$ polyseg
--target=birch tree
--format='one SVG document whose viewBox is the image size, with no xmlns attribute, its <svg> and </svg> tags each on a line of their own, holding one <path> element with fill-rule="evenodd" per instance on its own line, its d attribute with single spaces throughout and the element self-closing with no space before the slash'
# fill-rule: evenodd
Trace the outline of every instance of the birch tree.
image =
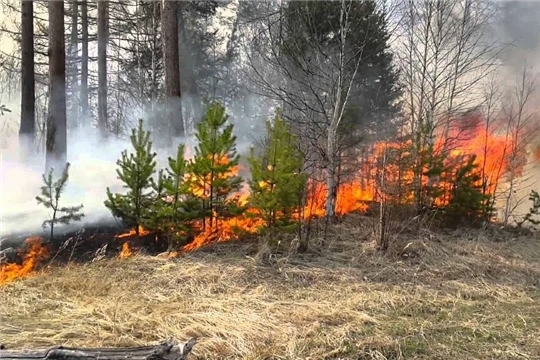
<svg viewBox="0 0 540 360">
<path fill-rule="evenodd" d="M 337 191 L 340 180 L 340 167 L 344 148 L 351 145 L 351 139 L 367 133 L 367 128 L 390 118 L 393 111 L 393 102 L 398 92 L 395 85 L 397 78 L 392 74 L 391 55 L 388 50 L 385 16 L 374 1 L 355 1 L 343 0 L 314 2 L 298 1 L 290 2 L 284 10 L 270 19 L 256 41 L 263 47 L 251 58 L 252 80 L 262 93 L 283 103 L 284 115 L 291 122 L 305 148 L 304 152 L 311 155 L 307 162 L 323 171 L 326 190 L 326 217 L 331 218 L 335 215 Z M 262 65 L 270 68 L 271 72 L 261 69 Z M 276 44 L 268 50 L 266 43 Z M 385 75 L 388 81 L 380 81 Z"/>
<path fill-rule="evenodd" d="M 504 183 L 503 200 L 503 223 L 505 226 L 509 224 L 512 218 L 516 219 L 520 215 L 515 213 L 529 195 L 528 191 L 522 192 L 532 185 L 530 176 L 524 176 L 525 170 L 528 164 L 528 148 L 537 135 L 539 130 L 538 123 L 537 108 L 534 103 L 534 99 L 536 87 L 536 80 L 532 74 L 530 69 L 524 67 L 516 82 L 515 86 L 511 88 L 507 95 L 507 100 L 503 105 L 503 111 L 504 117 L 507 122 L 507 134 L 509 147 L 505 158 L 506 164 Z"/>
<path fill-rule="evenodd" d="M 424 176 L 430 161 L 430 153 L 442 154 L 451 150 L 459 133 L 455 126 L 458 114 L 480 105 L 482 98 L 479 94 L 481 82 L 491 72 L 495 70 L 496 58 L 502 47 L 495 42 L 486 41 L 488 26 L 493 18 L 496 8 L 493 3 L 486 1 L 478 2 L 470 0 L 461 1 L 441 0 L 404 0 L 399 3 L 399 14 L 396 45 L 398 62 L 404 85 L 404 111 L 409 121 L 407 125 L 413 136 L 413 152 L 416 163 L 414 172 L 415 202 L 419 211 L 431 202 L 423 188 L 425 183 L 429 187 L 437 183 L 436 176 Z"/>
</svg>

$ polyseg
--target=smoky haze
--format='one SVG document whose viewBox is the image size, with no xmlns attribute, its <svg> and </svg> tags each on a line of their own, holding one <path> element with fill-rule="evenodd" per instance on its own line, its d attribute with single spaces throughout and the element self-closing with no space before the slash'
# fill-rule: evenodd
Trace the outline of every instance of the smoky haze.
<svg viewBox="0 0 540 360">
<path fill-rule="evenodd" d="M 499 4 L 499 20 L 494 24 L 494 31 L 490 33 L 499 41 L 511 44 L 510 48 L 506 51 L 501 53 L 500 60 L 516 74 L 520 73 L 524 65 L 536 68 L 540 63 L 540 2 L 534 1 L 506 1 Z"/>
<path fill-rule="evenodd" d="M 85 215 L 82 221 L 73 225 L 78 227 L 86 223 L 115 221 L 103 203 L 106 198 L 106 188 L 110 187 L 112 191 L 124 191 L 116 173 L 116 162 L 123 150 L 131 150 L 129 139 L 109 138 L 107 142 L 100 142 L 97 129 L 91 128 L 68 133 L 68 160 L 71 164 L 69 181 L 61 200 L 61 206 L 84 205 L 83 211 Z M 22 162 L 19 155 L 17 131 L 8 135 L 0 133 L 0 136 L 8 136 L 8 140 L 0 150 L 0 237 L 15 233 L 40 231 L 42 222 L 50 217 L 50 210 L 38 205 L 35 198 L 40 193 L 45 160 L 44 153 L 37 154 L 29 161 Z M 509 88 L 522 70 L 524 65 L 531 66 L 537 74 L 540 62 L 540 2 L 532 1 L 497 2 L 499 8 L 498 19 L 492 24 L 493 28 L 486 32 L 486 36 L 493 37 L 498 41 L 513 44 L 499 55 L 499 60 L 505 65 L 499 76 L 509 80 L 502 83 Z M 254 95 L 249 95 L 231 104 L 227 104 L 227 111 L 231 122 L 235 124 L 235 134 L 238 138 L 237 149 L 244 159 L 253 143 L 264 134 L 264 121 L 272 116 L 272 106 L 267 106 L 268 102 Z M 17 128 L 20 104 L 19 98 L 13 94 L 10 103 L 2 102 L 14 112 L 0 118 L 0 122 L 11 121 Z M 163 149 L 158 139 L 154 139 L 154 148 L 158 155 L 158 169 L 166 167 L 166 158 L 176 154 L 176 149 Z M 192 136 L 185 139 L 177 139 L 174 144 L 185 142 L 189 148 L 193 148 L 195 140 Z M 540 171 L 537 165 L 531 165 L 528 170 L 536 177 L 540 176 Z M 151 114 L 143 114 L 149 125 L 155 117 Z M 128 122 L 132 125 L 136 124 L 138 116 L 133 115 Z M 240 175 L 250 176 L 245 170 Z M 534 101 L 534 107 L 539 102 Z M 530 206 L 525 202 L 524 207 Z"/>
<path fill-rule="evenodd" d="M 110 137 L 105 141 L 100 140 L 98 128 L 87 128 L 75 131 L 71 130 L 68 134 L 68 150 L 67 159 L 70 164 L 69 179 L 64 192 L 60 199 L 60 206 L 74 206 L 82 204 L 85 217 L 79 222 L 73 222 L 68 229 L 79 228 L 87 224 L 107 224 L 116 222 L 104 204 L 107 186 L 114 192 L 125 192 L 123 185 L 117 178 L 117 161 L 121 156 L 122 150 L 133 151 L 128 135 L 123 139 Z M 40 188 L 43 184 L 42 175 L 45 169 L 45 157 L 43 153 L 35 154 L 23 162 L 18 144 L 18 135 L 12 133 L 6 140 L 0 154 L 0 188 L 1 192 L 0 207 L 0 237 L 23 233 L 38 233 L 42 231 L 41 224 L 51 216 L 51 210 L 38 204 L 35 197 L 40 194 Z M 244 177 L 249 177 L 245 160 L 252 145 L 252 141 L 264 135 L 261 131 L 261 126 L 268 117 L 245 117 L 243 108 L 241 114 L 237 113 L 232 105 L 227 110 L 229 121 L 235 125 L 234 133 L 237 137 L 237 151 L 241 156 L 242 165 L 238 174 Z M 181 143 L 185 143 L 187 148 L 187 157 L 191 157 L 194 153 L 193 149 L 196 144 L 196 138 L 192 135 L 185 138 L 174 139 L 172 148 L 164 148 L 158 138 L 153 138 L 153 149 L 157 154 L 157 165 L 156 170 L 167 167 L 167 157 L 176 155 L 177 146 Z M 154 116 L 142 116 L 145 121 L 145 128 L 151 127 Z M 136 124 L 138 119 L 134 118 L 130 123 Z M 66 227 L 57 224 L 59 230 Z M 259 100 L 252 98 L 251 104 Z M 15 101 L 11 106 L 16 109 Z M 11 114 L 15 118 L 17 112 Z"/>
</svg>

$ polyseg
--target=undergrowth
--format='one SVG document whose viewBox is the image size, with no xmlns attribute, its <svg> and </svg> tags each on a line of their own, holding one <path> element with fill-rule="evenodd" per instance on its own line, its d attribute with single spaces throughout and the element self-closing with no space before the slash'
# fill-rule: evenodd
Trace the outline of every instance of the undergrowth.
<svg viewBox="0 0 540 360">
<path fill-rule="evenodd" d="M 88 264 L 45 269 L 44 273 L 0 288 L 0 339 L 8 348 L 45 347 L 55 345 L 84 346 L 135 346 L 160 341 L 171 336 L 179 340 L 197 336 L 200 342 L 194 348 L 192 359 L 534 359 L 540 354 L 540 243 L 530 237 L 518 236 L 508 240 L 508 234 L 499 234 L 505 241 L 493 242 L 493 236 L 479 230 L 444 235 L 427 231 L 414 238 L 406 234 L 395 239 L 385 256 L 377 252 L 369 229 L 352 220 L 332 227 L 324 243 L 315 241 L 307 253 L 293 255 L 286 252 L 286 245 L 278 255 L 266 245 L 238 242 L 220 244 L 170 260 L 139 255 L 125 260 L 103 260 Z"/>
</svg>

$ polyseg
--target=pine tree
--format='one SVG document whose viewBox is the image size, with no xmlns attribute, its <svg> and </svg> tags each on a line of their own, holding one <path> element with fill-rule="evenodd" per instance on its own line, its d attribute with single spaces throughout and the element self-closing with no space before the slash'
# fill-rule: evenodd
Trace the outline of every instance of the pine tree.
<svg viewBox="0 0 540 360">
<path fill-rule="evenodd" d="M 152 189 L 153 182 L 152 177 L 155 172 L 156 166 L 155 158 L 157 153 L 152 152 L 152 143 L 150 140 L 150 132 L 143 129 L 143 122 L 141 118 L 137 129 L 132 129 L 130 138 L 134 151 L 128 155 L 126 150 L 123 151 L 121 157 L 117 162 L 118 167 L 117 172 L 118 178 L 125 184 L 124 187 L 129 191 L 125 194 L 113 194 L 108 187 L 107 192 L 108 200 L 105 201 L 105 205 L 109 208 L 113 216 L 121 218 L 125 225 L 135 227 L 139 236 L 139 226 L 149 219 L 149 209 L 156 197 Z"/>
<path fill-rule="evenodd" d="M 158 175 L 158 180 L 152 184 L 156 194 L 156 199 L 149 209 L 151 213 L 149 220 L 142 224 L 149 229 L 154 230 L 167 237 L 170 249 L 177 242 L 182 235 L 186 235 L 191 229 L 190 225 L 192 221 L 200 217 L 202 211 L 200 201 L 189 194 L 189 184 L 184 179 L 189 170 L 189 162 L 184 158 L 185 148 L 185 144 L 178 145 L 176 158 L 170 157 L 168 158 L 169 167 L 165 171 L 161 170 Z"/>
<path fill-rule="evenodd" d="M 249 183 L 252 194 L 250 200 L 252 206 L 260 211 L 268 227 L 286 227 L 292 224 L 292 216 L 301 204 L 301 195 L 306 184 L 306 177 L 302 172 L 302 157 L 296 146 L 296 138 L 291 132 L 290 128 L 283 120 L 279 114 L 276 114 L 273 124 L 267 121 L 267 137 L 264 148 L 258 155 L 252 147 L 251 155 L 248 159 L 251 169 L 251 179 Z"/>
<path fill-rule="evenodd" d="M 72 221 L 80 221 L 85 214 L 80 212 L 83 207 L 83 205 L 67 207 L 60 207 L 59 202 L 61 196 L 66 186 L 69 176 L 69 168 L 70 164 L 67 162 L 62 174 L 58 180 L 53 181 L 53 169 L 51 168 L 47 175 L 43 174 L 42 177 L 45 185 L 41 187 L 41 196 L 36 196 L 36 199 L 39 204 L 42 204 L 53 211 L 51 219 L 43 221 L 43 227 L 50 226 L 50 239 L 53 239 L 54 233 L 54 224 L 68 224 Z"/>
<path fill-rule="evenodd" d="M 150 186 L 152 190 L 152 195 L 147 208 L 147 212 L 145 217 L 141 219 L 141 225 L 146 229 L 152 231 L 160 232 L 166 227 L 165 222 L 166 217 L 162 212 L 169 207 L 166 197 L 165 185 L 167 178 L 163 169 L 160 169 L 157 176 L 157 181 L 150 177 Z"/>
<path fill-rule="evenodd" d="M 449 202 L 445 209 L 446 219 L 451 225 L 456 225 L 460 222 L 464 222 L 471 223 L 485 216 L 486 212 L 485 205 L 488 195 L 482 194 L 481 177 L 478 170 L 478 164 L 475 163 L 476 157 L 471 155 L 465 162 L 454 170 L 447 169 L 450 179 L 446 180 L 452 184 L 450 194 Z"/>
<path fill-rule="evenodd" d="M 194 197 L 202 201 L 202 208 L 203 226 L 213 227 L 216 223 L 218 217 L 233 216 L 242 210 L 233 202 L 227 202 L 227 198 L 234 192 L 238 191 L 242 182 L 242 178 L 235 174 L 239 161 L 239 156 L 236 151 L 236 138 L 233 134 L 233 124 L 227 124 L 228 117 L 225 113 L 225 109 L 219 102 L 208 105 L 204 118 L 197 126 L 196 136 L 198 144 L 195 149 L 195 155 L 190 164 L 191 170 L 189 182 L 189 186 Z"/>
<path fill-rule="evenodd" d="M 169 168 L 167 171 L 168 175 L 165 182 L 165 191 L 167 196 L 172 199 L 171 204 L 173 219 L 175 223 L 195 220 L 201 216 L 202 206 L 200 201 L 190 194 L 190 186 L 189 182 L 185 181 L 185 176 L 190 172 L 190 165 L 189 161 L 185 160 L 185 144 L 178 147 L 176 159 L 171 157 L 168 158 Z"/>
<path fill-rule="evenodd" d="M 529 222 L 533 225 L 540 225 L 540 220 L 537 219 L 540 214 L 540 195 L 536 190 L 531 190 L 529 196 L 529 200 L 532 204 L 527 213 L 521 221 L 517 222 L 517 227 L 520 228 L 526 223 Z M 535 215 L 537 218 L 533 218 Z"/>
</svg>

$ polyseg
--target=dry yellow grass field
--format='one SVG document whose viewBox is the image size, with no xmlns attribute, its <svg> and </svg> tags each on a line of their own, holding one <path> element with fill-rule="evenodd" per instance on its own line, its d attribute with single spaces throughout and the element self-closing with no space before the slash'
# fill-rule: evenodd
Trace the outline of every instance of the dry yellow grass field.
<svg viewBox="0 0 540 360">
<path fill-rule="evenodd" d="M 259 257 L 253 244 L 223 244 L 208 250 L 190 253 L 173 260 L 137 256 L 124 260 L 102 260 L 90 264 L 48 268 L 35 276 L 0 287 L 0 342 L 10 349 L 47 347 L 61 344 L 71 346 L 129 346 L 158 342 L 171 337 L 182 341 L 197 335 L 199 341 L 191 355 L 192 359 L 526 359 L 540 359 L 540 239 L 518 237 L 498 243 L 488 242 L 484 233 L 469 233 L 467 237 L 431 234 L 410 241 L 405 238 L 396 242 L 387 256 L 376 255 L 362 228 L 343 224 L 335 228 L 331 243 L 314 244 L 309 254 L 271 257 Z M 401 250 L 406 247 L 408 257 L 404 258 Z"/>
</svg>

